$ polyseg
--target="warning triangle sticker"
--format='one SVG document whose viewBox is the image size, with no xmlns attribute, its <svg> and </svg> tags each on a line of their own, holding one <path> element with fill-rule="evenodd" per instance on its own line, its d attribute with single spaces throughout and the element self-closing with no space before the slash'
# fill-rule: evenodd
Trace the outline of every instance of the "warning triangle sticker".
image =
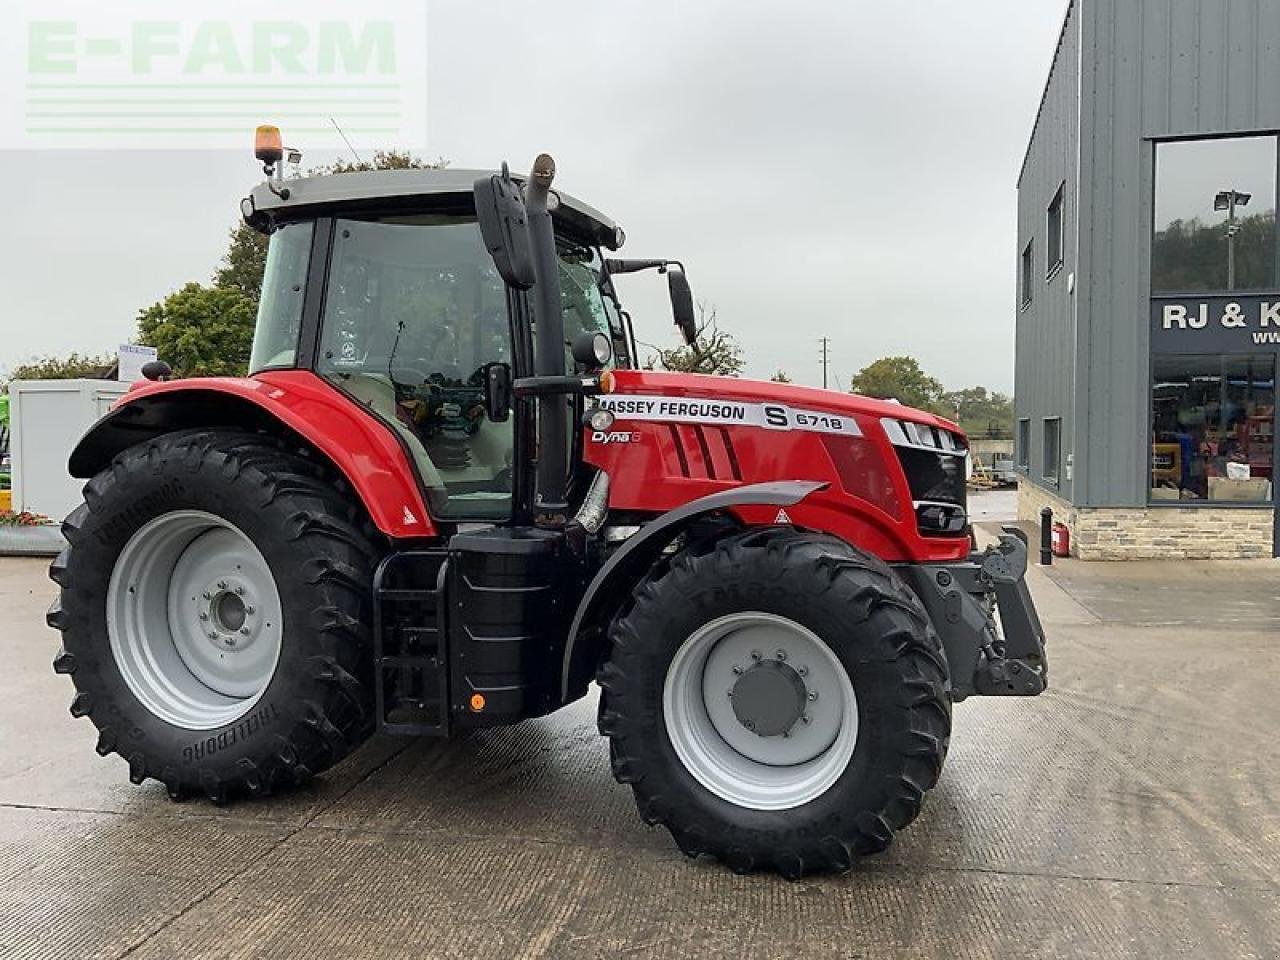
<svg viewBox="0 0 1280 960">
<path fill-rule="evenodd" d="M 792 521 L 785 509 L 780 509 L 775 518 L 775 524 L 790 524 Z"/>
</svg>

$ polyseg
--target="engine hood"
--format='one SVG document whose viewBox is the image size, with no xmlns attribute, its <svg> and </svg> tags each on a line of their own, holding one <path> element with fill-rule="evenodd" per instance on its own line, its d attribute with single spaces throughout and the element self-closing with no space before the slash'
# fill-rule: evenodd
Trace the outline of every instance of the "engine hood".
<svg viewBox="0 0 1280 960">
<path fill-rule="evenodd" d="M 750 403 L 779 403 L 834 414 L 886 417 L 943 428 L 956 433 L 962 433 L 957 424 L 945 418 L 894 402 L 830 390 L 785 383 L 706 375 L 634 370 L 618 370 L 616 394 L 641 394 Z"/>
</svg>

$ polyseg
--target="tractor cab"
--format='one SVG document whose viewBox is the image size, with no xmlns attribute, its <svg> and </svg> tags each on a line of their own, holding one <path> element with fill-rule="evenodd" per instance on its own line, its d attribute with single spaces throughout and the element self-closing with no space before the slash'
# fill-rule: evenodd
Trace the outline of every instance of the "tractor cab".
<svg viewBox="0 0 1280 960">
<path fill-rule="evenodd" d="M 371 411 L 396 432 L 412 459 L 435 517 L 447 521 L 497 521 L 511 518 L 519 485 L 516 474 L 517 440 L 529 411 L 518 409 L 510 384 L 538 373 L 529 295 L 508 287 L 487 247 L 476 212 L 475 184 L 493 175 L 482 171 L 426 169 L 370 172 L 266 182 L 243 203 L 247 222 L 271 237 L 249 373 L 306 368 Z M 599 370 L 634 365 L 633 338 L 605 266 L 605 254 L 623 242 L 623 232 L 607 217 L 566 195 L 556 195 L 553 213 L 562 356 L 543 360 L 557 374 L 574 368 L 572 345 L 583 340 L 605 342 Z"/>
</svg>

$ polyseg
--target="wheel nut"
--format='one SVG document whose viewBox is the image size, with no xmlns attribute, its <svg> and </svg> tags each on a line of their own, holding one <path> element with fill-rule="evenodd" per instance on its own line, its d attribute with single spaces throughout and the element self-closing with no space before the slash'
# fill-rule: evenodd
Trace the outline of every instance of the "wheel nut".
<svg viewBox="0 0 1280 960">
<path fill-rule="evenodd" d="M 236 586 L 234 590 L 235 593 L 240 596 L 243 596 L 245 592 L 243 586 Z"/>
<path fill-rule="evenodd" d="M 205 591 L 202 595 L 203 599 L 208 600 L 212 599 L 212 595 L 210 591 Z"/>
<path fill-rule="evenodd" d="M 239 632 L 243 635 L 248 636 L 250 633 L 250 628 L 244 625 Z M 816 694 L 811 694 L 810 699 L 816 699 Z"/>
<path fill-rule="evenodd" d="M 801 721 L 805 724 L 809 724 L 811 721 L 809 716 L 806 714 L 801 716 Z"/>
<path fill-rule="evenodd" d="M 755 661 L 759 661 L 763 658 L 759 651 L 752 651 L 751 658 Z"/>
<path fill-rule="evenodd" d="M 217 588 L 220 590 L 227 590 L 227 583 L 224 579 L 217 582 Z"/>
<path fill-rule="evenodd" d="M 818 695 L 817 691 L 810 691 L 808 695 L 808 701 L 815 701 L 818 699 Z"/>
<path fill-rule="evenodd" d="M 776 653 L 776 659 L 779 661 L 783 661 L 787 659 L 787 655 L 785 651 L 780 649 Z"/>
<path fill-rule="evenodd" d="M 808 674 L 808 669 L 804 666 L 800 666 L 798 669 L 798 673 L 800 676 L 804 676 Z"/>
<path fill-rule="evenodd" d="M 255 613 L 255 609 L 252 605 L 246 606 L 245 611 L 247 615 L 252 615 Z"/>
<path fill-rule="evenodd" d="M 735 675 L 739 675 L 743 673 L 743 667 L 736 665 L 732 666 L 732 671 Z"/>
<path fill-rule="evenodd" d="M 219 635 L 216 630 L 211 630 L 207 633 L 210 639 L 217 639 Z"/>
<path fill-rule="evenodd" d="M 199 619 L 202 621 L 207 621 L 209 618 L 209 614 L 206 612 L 201 612 L 199 615 Z"/>
<path fill-rule="evenodd" d="M 734 694 L 732 689 L 731 689 L 727 691 L 727 697 L 732 698 Z"/>
</svg>

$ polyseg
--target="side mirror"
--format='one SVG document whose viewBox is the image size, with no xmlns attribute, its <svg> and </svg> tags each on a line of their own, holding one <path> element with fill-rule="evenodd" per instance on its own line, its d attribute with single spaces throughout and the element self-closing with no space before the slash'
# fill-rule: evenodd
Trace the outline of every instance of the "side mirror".
<svg viewBox="0 0 1280 960">
<path fill-rule="evenodd" d="M 485 378 L 485 405 L 487 418 L 492 422 L 501 423 L 509 419 L 513 396 L 511 369 L 506 363 L 494 363 L 487 366 Z"/>
<path fill-rule="evenodd" d="M 695 342 L 697 333 L 697 319 L 690 285 L 682 270 L 669 268 L 667 273 L 674 320 L 687 345 L 691 345 Z"/>
<path fill-rule="evenodd" d="M 472 187 L 478 222 L 484 243 L 504 281 L 517 289 L 526 290 L 534 285 L 535 277 L 524 202 L 519 185 L 511 179 L 507 166 L 504 162 L 501 174 L 478 179 Z"/>
</svg>

